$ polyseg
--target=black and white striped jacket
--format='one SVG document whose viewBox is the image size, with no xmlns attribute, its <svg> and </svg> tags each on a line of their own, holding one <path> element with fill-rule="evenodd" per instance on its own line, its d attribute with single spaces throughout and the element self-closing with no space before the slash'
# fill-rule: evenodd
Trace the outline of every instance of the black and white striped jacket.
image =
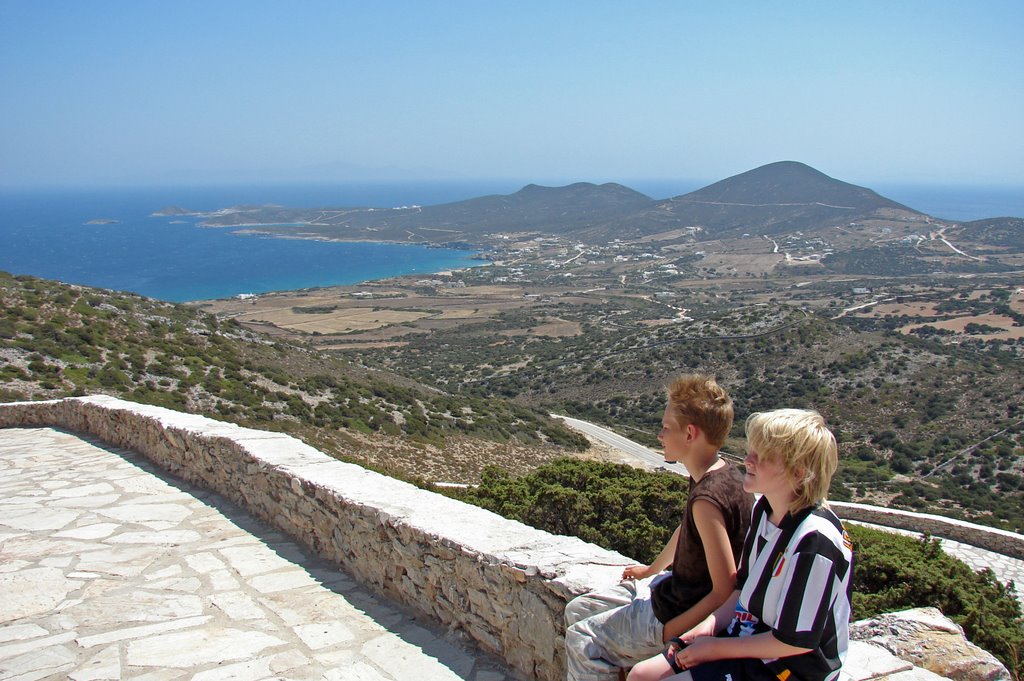
<svg viewBox="0 0 1024 681">
<path fill-rule="evenodd" d="M 766 498 L 762 496 L 753 509 L 750 529 L 746 537 L 737 578 L 740 595 L 736 615 L 724 635 L 739 636 L 771 631 L 778 640 L 794 646 L 812 649 L 808 653 L 764 662 L 776 673 L 788 671 L 800 681 L 830 681 L 837 677 L 848 646 L 848 628 L 851 609 L 853 546 L 839 519 L 826 507 L 814 507 L 786 516 L 778 528 L 769 521 L 772 510 Z"/>
</svg>

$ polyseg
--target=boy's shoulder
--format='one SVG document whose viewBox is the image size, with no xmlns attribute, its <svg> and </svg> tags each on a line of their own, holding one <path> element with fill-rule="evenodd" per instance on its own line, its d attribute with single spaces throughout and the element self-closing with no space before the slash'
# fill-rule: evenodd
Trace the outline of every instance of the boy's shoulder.
<svg viewBox="0 0 1024 681">
<path fill-rule="evenodd" d="M 744 494 L 750 495 L 742 490 L 744 475 L 736 466 L 728 462 L 723 462 L 724 466 L 708 471 L 695 486 L 695 492 L 698 487 L 702 491 L 719 490 L 729 492 L 734 492 L 738 490 Z"/>
<path fill-rule="evenodd" d="M 734 465 L 727 463 L 722 467 L 708 472 L 694 487 L 691 491 L 691 496 L 694 500 L 703 499 L 710 501 L 724 510 L 728 508 L 738 510 L 745 520 L 749 520 L 750 511 L 754 497 L 743 488 L 744 474 Z"/>
</svg>

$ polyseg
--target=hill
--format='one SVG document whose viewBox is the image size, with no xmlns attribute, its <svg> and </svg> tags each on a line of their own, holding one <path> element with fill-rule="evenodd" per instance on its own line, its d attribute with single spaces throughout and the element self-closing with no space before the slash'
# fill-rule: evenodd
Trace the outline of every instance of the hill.
<svg viewBox="0 0 1024 681">
<path fill-rule="evenodd" d="M 492 195 L 439 205 L 392 208 L 340 208 L 294 209 L 275 206 L 253 207 L 237 207 L 204 214 L 204 225 L 217 227 L 251 225 L 269 225 L 275 233 L 314 233 L 328 238 L 437 243 L 464 242 L 481 243 L 484 236 L 503 232 L 553 234 L 569 234 L 595 225 L 623 219 L 657 203 L 649 197 L 619 184 L 577 183 L 562 187 L 547 187 L 531 184 L 510 195 Z"/>
<path fill-rule="evenodd" d="M 653 199 L 622 185 L 611 183 L 600 185 L 588 183 L 577 183 L 562 187 L 547 187 L 531 184 L 513 194 L 482 197 L 454 203 L 423 207 L 420 212 L 403 216 L 393 223 L 413 229 L 445 229 L 463 233 L 522 232 L 540 232 L 548 234 L 564 234 L 627 217 L 654 204 Z"/>
<path fill-rule="evenodd" d="M 748 294 L 722 295 L 713 289 L 709 293 L 685 292 L 686 321 L 666 319 L 666 306 L 657 300 L 624 294 L 616 298 L 559 299 L 540 309 L 503 312 L 484 324 L 458 326 L 406 338 L 401 346 L 359 351 L 363 361 L 468 396 L 514 398 L 518 403 L 597 422 L 654 448 L 664 399 L 663 387 L 677 372 L 698 371 L 717 375 L 736 400 L 737 422 L 727 452 L 743 456 L 742 422 L 752 412 L 786 406 L 820 410 L 839 434 L 842 464 L 831 494 L 835 498 L 946 514 L 1019 531 L 1024 530 L 1024 412 L 1013 397 L 1024 391 L 1024 364 L 1007 351 L 980 352 L 967 342 L 945 345 L 923 334 L 901 334 L 889 329 L 907 323 L 889 314 L 876 325 L 854 316 L 834 318 L 828 307 L 820 314 L 779 302 L 743 302 Z M 973 300 L 958 298 L 957 314 L 1006 305 L 1004 296 L 996 292 Z M 526 331 L 542 324 L 541 313 L 575 326 L 576 332 L 540 335 Z"/>
<path fill-rule="evenodd" d="M 966 222 L 952 227 L 949 232 L 953 238 L 993 248 L 996 252 L 1014 252 L 1019 253 L 1024 250 L 1024 218 L 1016 217 L 1000 217 Z"/>
<path fill-rule="evenodd" d="M 219 227 L 247 226 L 264 233 L 344 240 L 363 240 L 422 243 L 488 249 L 493 260 L 510 242 L 544 238 L 601 249 L 617 243 L 650 244 L 647 250 L 706 251 L 708 246 L 721 253 L 782 254 L 784 266 L 845 275 L 879 275 L 1004 272 L 1019 269 L 1024 261 L 1024 231 L 1021 218 L 998 218 L 961 224 L 936 219 L 865 188 L 838 180 L 800 162 L 784 161 L 768 164 L 671 199 L 656 200 L 621 185 L 577 183 L 558 188 L 528 185 L 514 194 L 485 196 L 441 205 L 388 208 L 333 208 L 299 209 L 276 206 L 239 206 L 202 214 L 203 225 Z"/>
<path fill-rule="evenodd" d="M 258 428 L 290 432 L 328 453 L 374 467 L 399 477 L 462 482 L 474 481 L 485 464 L 496 463 L 522 472 L 543 461 L 585 448 L 585 440 L 536 410 L 503 400 L 482 400 L 457 397 L 380 370 L 374 370 L 294 344 L 277 341 L 191 308 L 125 294 L 0 273 L 0 358 L 0 399 L 7 401 L 102 393 L 223 419 Z"/>
<path fill-rule="evenodd" d="M 834 179 L 805 164 L 793 161 L 782 161 L 765 165 L 718 182 L 685 195 L 676 197 L 672 200 L 679 203 L 710 203 L 769 206 L 810 205 L 835 206 L 846 209 L 868 212 L 884 208 L 911 210 L 905 206 L 880 196 L 871 190 Z"/>
<path fill-rule="evenodd" d="M 702 238 L 725 238 L 747 232 L 772 235 L 796 231 L 815 231 L 835 225 L 843 225 L 872 218 L 922 214 L 881 196 L 871 190 L 834 179 L 802 163 L 784 161 L 766 165 L 726 179 L 685 195 L 677 197 L 659 207 L 686 223 L 703 226 Z"/>
</svg>

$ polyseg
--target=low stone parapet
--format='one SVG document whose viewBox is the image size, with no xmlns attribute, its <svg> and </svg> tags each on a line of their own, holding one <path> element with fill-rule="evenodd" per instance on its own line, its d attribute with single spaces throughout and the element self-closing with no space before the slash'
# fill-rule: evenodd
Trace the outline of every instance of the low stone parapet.
<svg viewBox="0 0 1024 681">
<path fill-rule="evenodd" d="M 1015 558 L 1024 559 L 1024 535 L 936 515 L 884 508 L 854 503 L 830 501 L 829 504 L 841 519 L 869 523 L 887 527 L 931 534 L 937 537 L 943 537 Z"/>
<path fill-rule="evenodd" d="M 572 537 L 555 536 L 475 507 L 330 457 L 288 435 L 249 429 L 203 417 L 101 396 L 48 401 L 0 404 L 0 427 L 48 425 L 86 433 L 113 445 L 138 452 L 178 477 L 221 494 L 343 568 L 360 581 L 423 614 L 461 631 L 529 678 L 550 681 L 564 678 L 563 610 L 568 600 L 598 584 L 615 582 L 630 559 Z"/>
</svg>

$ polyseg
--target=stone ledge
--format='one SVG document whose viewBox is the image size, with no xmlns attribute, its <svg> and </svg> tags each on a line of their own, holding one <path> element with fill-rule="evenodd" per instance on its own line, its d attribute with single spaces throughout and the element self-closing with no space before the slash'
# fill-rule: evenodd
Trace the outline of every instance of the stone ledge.
<svg viewBox="0 0 1024 681">
<path fill-rule="evenodd" d="M 942 516 L 895 509 L 891 509 L 846 502 L 829 501 L 829 505 L 836 509 L 840 518 L 864 522 L 895 528 L 931 534 L 937 537 L 943 537 L 1015 558 L 1024 559 L 1024 535 Z"/>
</svg>

